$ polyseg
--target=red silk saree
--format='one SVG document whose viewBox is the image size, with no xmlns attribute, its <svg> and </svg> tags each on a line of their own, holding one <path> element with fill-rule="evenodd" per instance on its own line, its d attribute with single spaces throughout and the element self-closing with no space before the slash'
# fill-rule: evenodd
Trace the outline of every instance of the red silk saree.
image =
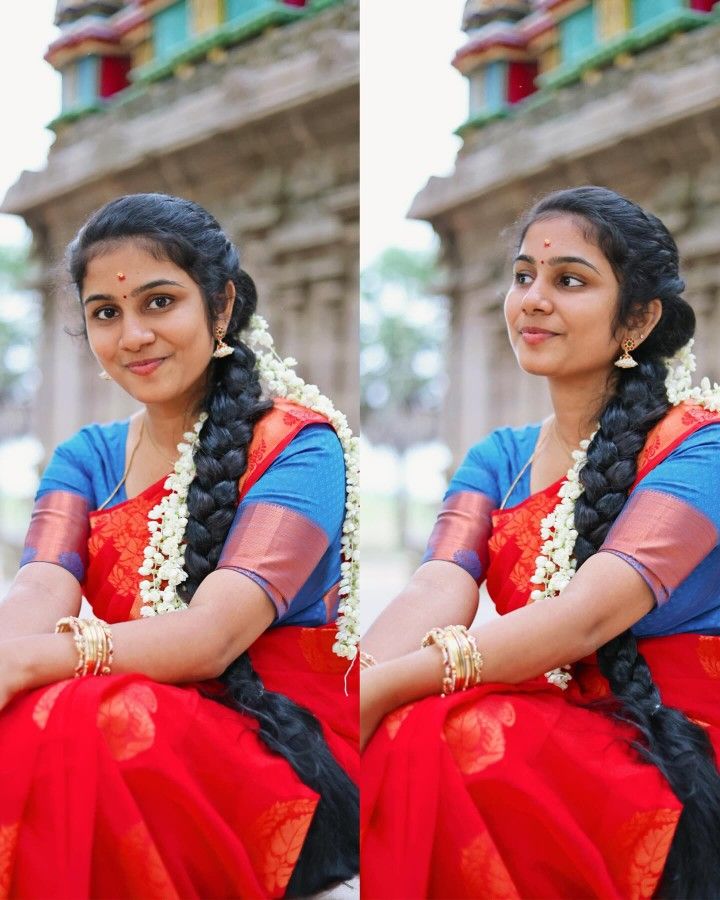
<svg viewBox="0 0 720 900">
<path fill-rule="evenodd" d="M 119 897 L 147 898 L 274 897 L 284 894 L 319 797 L 299 780 L 285 760 L 269 751 L 257 736 L 255 721 L 202 695 L 217 682 L 172 685 L 155 682 L 139 674 L 66 680 L 17 696 L 0 715 L 0 897 L 48 898 Z M 345 694 L 346 662 L 332 654 L 335 625 L 316 627 L 281 626 L 264 633 L 248 651 L 267 690 L 279 691 L 312 711 L 321 721 L 330 749 L 352 778 L 357 779 L 357 668 L 350 673 Z M 139 617 L 138 570 L 147 540 L 147 514 L 164 493 L 163 479 L 136 497 L 90 516 L 89 562 L 84 591 L 96 615 L 113 623 Z M 280 401 L 255 429 L 247 471 L 239 487 L 243 496 L 306 423 L 326 421 L 312 412 Z"/>
<path fill-rule="evenodd" d="M 436 696 L 399 708 L 384 719 L 363 756 L 362 803 L 362 885 L 365 898 L 581 898 L 649 898 L 657 888 L 682 807 L 657 768 L 642 763 L 630 746 L 635 730 L 586 705 L 611 693 L 593 655 L 574 665 L 569 689 L 563 692 L 541 676 L 518 684 L 483 684 L 467 692 L 443 698 Z M 678 707 L 708 730 L 716 749 L 720 751 L 720 637 L 692 634 L 640 639 L 639 643 L 666 705 Z M 540 554 L 540 522 L 557 504 L 559 481 L 517 506 L 494 513 L 486 584 L 499 612 L 503 615 L 528 603 L 536 557 Z M 638 464 L 638 481 L 699 427 L 720 420 L 717 414 L 676 408 L 651 432 Z"/>
</svg>

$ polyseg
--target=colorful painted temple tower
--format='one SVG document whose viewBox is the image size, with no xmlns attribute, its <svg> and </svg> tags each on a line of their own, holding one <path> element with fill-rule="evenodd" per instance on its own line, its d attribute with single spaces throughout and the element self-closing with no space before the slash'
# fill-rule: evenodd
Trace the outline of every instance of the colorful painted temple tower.
<svg viewBox="0 0 720 900">
<path fill-rule="evenodd" d="M 538 195 L 563 187 L 593 183 L 616 189 L 657 213 L 672 231 L 680 247 L 687 296 L 698 315 L 696 345 L 701 371 L 720 381 L 720 362 L 715 351 L 720 341 L 720 2 L 713 0 L 467 0 L 462 22 L 467 39 L 452 61 L 469 82 L 469 113 L 457 132 L 464 139 L 452 175 L 431 179 L 415 199 L 410 216 L 431 222 L 441 239 L 452 306 L 452 331 L 446 429 L 455 458 L 495 426 L 539 420 L 548 403 L 541 384 L 520 375 L 507 341 L 501 307 L 510 275 L 511 226 Z M 487 398 L 491 384 L 493 401 L 478 404 L 478 393 Z"/>
<path fill-rule="evenodd" d="M 45 57 L 62 75 L 62 108 L 50 126 L 57 136 L 43 172 L 24 172 L 3 201 L 2 212 L 21 214 L 33 232 L 35 252 L 43 264 L 44 329 L 42 339 L 43 386 L 38 401 L 36 432 L 49 448 L 88 421 L 116 418 L 128 413 L 128 400 L 118 389 L 97 379 L 97 365 L 80 340 L 72 341 L 63 329 L 77 324 L 76 304 L 63 276 L 62 259 L 65 246 L 87 215 L 112 197 L 136 191 L 161 191 L 191 198 L 210 208 L 239 245 L 244 265 L 257 281 L 263 313 L 269 318 L 278 346 L 300 358 L 302 375 L 329 393 L 357 424 L 357 372 L 346 361 L 356 355 L 359 188 L 358 129 L 359 107 L 358 0 L 58 0 L 55 20 L 60 30 Z"/>
</svg>

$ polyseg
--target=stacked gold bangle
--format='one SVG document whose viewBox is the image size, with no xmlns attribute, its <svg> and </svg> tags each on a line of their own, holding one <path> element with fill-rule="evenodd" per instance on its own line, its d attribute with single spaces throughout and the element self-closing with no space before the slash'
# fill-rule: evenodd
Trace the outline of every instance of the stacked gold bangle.
<svg viewBox="0 0 720 900">
<path fill-rule="evenodd" d="M 464 625 L 451 625 L 444 628 L 433 628 L 424 637 L 421 646 L 425 648 L 435 643 L 440 649 L 443 657 L 444 671 L 441 695 L 442 697 L 460 690 L 464 691 L 480 683 L 483 665 L 483 658 L 477 647 L 475 639 Z"/>
<path fill-rule="evenodd" d="M 74 617 L 64 617 L 56 623 L 55 633 L 63 633 L 72 632 L 78 652 L 78 662 L 74 671 L 75 677 L 81 677 L 89 674 L 96 675 L 107 675 L 111 673 L 113 654 L 113 647 L 111 630 L 108 623 L 97 618 L 85 619 Z"/>
</svg>

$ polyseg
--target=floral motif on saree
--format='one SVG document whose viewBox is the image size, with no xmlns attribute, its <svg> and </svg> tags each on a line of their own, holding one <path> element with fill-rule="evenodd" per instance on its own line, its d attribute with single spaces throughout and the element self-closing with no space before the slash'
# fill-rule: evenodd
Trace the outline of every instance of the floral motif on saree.
<svg viewBox="0 0 720 900">
<path fill-rule="evenodd" d="M 656 891 L 682 807 L 658 769 L 642 762 L 631 746 L 636 729 L 613 720 L 591 704 L 610 695 L 594 654 L 573 666 L 573 680 L 565 693 L 548 683 L 542 675 L 517 684 L 481 684 L 469 691 L 442 698 L 434 696 L 397 709 L 384 720 L 364 753 L 361 796 L 363 848 L 361 876 L 364 896 L 371 900 L 400 897 L 507 898 L 585 897 L 612 900 L 651 898 Z M 720 750 L 720 636 L 682 632 L 638 641 L 666 705 L 679 708 L 706 727 L 716 750 Z M 557 503 L 558 483 L 511 508 L 494 511 L 487 585 L 498 611 L 503 615 L 528 603 L 535 561 L 541 546 L 539 523 Z M 685 405 L 672 410 L 648 437 L 636 484 L 687 438 L 706 424 L 720 424 L 720 416 Z"/>
<path fill-rule="evenodd" d="M 220 687 L 216 681 L 175 685 L 155 682 L 137 673 L 99 678 L 69 679 L 17 696 L 0 715 L 0 779 L 0 895 L 71 900 L 90 896 L 182 898 L 282 896 L 292 873 L 319 796 L 300 781 L 287 762 L 260 742 L 255 721 L 205 696 Z M 265 632 L 248 651 L 267 691 L 280 691 L 318 716 L 331 752 L 352 778 L 357 779 L 357 666 L 344 682 L 348 663 L 332 653 L 335 625 L 314 626 L 284 625 Z M 163 491 L 163 479 L 136 497 L 91 516 L 85 591 L 96 615 L 118 623 L 139 617 L 138 570 L 147 538 L 147 514 Z M 238 489 L 243 497 L 305 425 L 326 420 L 280 400 L 256 428 L 250 451 L 251 463 Z"/>
</svg>

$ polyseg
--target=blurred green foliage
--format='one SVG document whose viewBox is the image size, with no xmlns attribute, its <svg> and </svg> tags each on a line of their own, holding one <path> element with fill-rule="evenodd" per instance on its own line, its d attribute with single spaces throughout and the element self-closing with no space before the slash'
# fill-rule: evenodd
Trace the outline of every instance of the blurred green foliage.
<svg viewBox="0 0 720 900">
<path fill-rule="evenodd" d="M 364 432 L 373 443 L 389 445 L 402 455 L 412 445 L 434 439 L 438 434 L 438 420 L 446 380 L 443 369 L 443 352 L 447 331 L 447 307 L 437 288 L 439 279 L 436 253 L 389 248 L 361 276 L 360 366 L 361 382 L 361 413 Z"/>
<path fill-rule="evenodd" d="M 40 320 L 39 300 L 34 292 L 28 288 L 31 272 L 28 247 L 0 247 L 0 408 L 10 406 L 17 409 L 28 404 L 36 386 L 35 368 L 36 344 L 39 338 Z"/>
</svg>

